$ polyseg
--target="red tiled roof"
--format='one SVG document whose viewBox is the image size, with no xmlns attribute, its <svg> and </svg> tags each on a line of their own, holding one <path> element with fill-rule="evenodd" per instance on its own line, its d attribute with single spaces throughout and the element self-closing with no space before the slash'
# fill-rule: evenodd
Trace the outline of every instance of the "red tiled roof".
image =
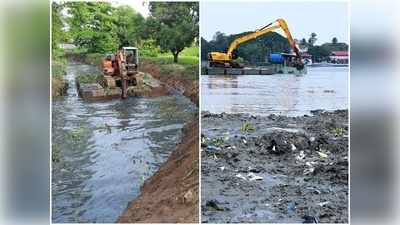
<svg viewBox="0 0 400 225">
<path fill-rule="evenodd" d="M 332 51 L 332 55 L 337 56 L 348 56 L 348 51 Z"/>
</svg>

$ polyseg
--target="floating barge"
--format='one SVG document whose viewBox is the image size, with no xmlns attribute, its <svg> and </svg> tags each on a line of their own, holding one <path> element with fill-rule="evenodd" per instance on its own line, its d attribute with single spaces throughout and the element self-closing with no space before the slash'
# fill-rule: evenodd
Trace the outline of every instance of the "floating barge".
<svg viewBox="0 0 400 225">
<path fill-rule="evenodd" d="M 201 73 L 202 71 L 202 75 L 264 75 L 285 74 L 306 74 L 307 72 L 306 66 L 305 68 L 299 71 L 298 68 L 281 65 L 272 65 L 268 67 L 261 67 L 251 68 L 247 67 L 243 68 L 229 68 L 207 67 L 203 67 Z"/>
</svg>

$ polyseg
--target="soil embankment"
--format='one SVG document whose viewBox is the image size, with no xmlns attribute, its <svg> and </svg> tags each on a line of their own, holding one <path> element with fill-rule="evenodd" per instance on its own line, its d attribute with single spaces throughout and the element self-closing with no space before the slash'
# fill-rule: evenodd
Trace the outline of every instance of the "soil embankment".
<svg viewBox="0 0 400 225">
<path fill-rule="evenodd" d="M 348 223 L 348 112 L 344 110 L 338 110 L 333 112 L 314 111 L 311 116 L 291 117 L 272 115 L 264 117 L 245 114 L 218 114 L 202 113 L 202 119 L 202 222 L 219 223 L 242 222 L 294 223 L 309 222 L 336 223 Z"/>
<path fill-rule="evenodd" d="M 116 222 L 121 223 L 198 223 L 198 165 L 198 121 L 197 119 L 184 126 L 183 130 L 183 136 L 182 141 L 173 152 L 168 159 L 152 177 L 147 180 L 141 188 L 141 193 L 136 199 L 129 203 L 127 208 Z"/>
<path fill-rule="evenodd" d="M 171 154 L 168 159 L 152 177 L 147 180 L 141 188 L 141 193 L 136 199 L 130 202 L 125 210 L 117 221 L 119 223 L 198 223 L 199 183 L 198 165 L 199 160 L 198 156 L 199 140 L 198 129 L 199 129 L 198 118 L 197 118 L 185 125 L 182 132 L 183 134 L 182 141 Z M 143 63 L 139 66 L 141 71 L 150 74 L 164 85 L 180 92 L 198 106 L 198 86 L 195 82 L 188 80 L 180 79 L 176 77 L 161 75 L 159 67 L 157 65 L 149 63 Z"/>
<path fill-rule="evenodd" d="M 145 72 L 151 74 L 154 78 L 158 79 L 163 83 L 172 88 L 179 91 L 185 96 L 187 97 L 194 103 L 198 106 L 199 102 L 199 97 L 198 95 L 199 91 L 199 87 L 198 82 L 192 81 L 194 80 L 183 79 L 176 76 L 166 75 L 161 73 L 158 65 L 154 63 L 145 61 L 142 61 L 139 67 L 142 72 Z"/>
</svg>

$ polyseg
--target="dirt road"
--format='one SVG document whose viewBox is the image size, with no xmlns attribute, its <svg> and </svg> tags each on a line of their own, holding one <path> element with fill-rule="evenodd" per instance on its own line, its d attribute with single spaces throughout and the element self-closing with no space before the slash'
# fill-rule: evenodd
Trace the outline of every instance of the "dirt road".
<svg viewBox="0 0 400 225">
<path fill-rule="evenodd" d="M 265 117 L 257 117 L 244 114 L 216 114 L 202 113 L 202 119 L 202 222 L 218 223 L 239 222 L 271 222 L 278 223 L 303 222 L 348 223 L 348 112 L 344 110 L 332 112 L 315 111 L 312 116 L 294 117 L 288 117 L 272 115 Z"/>
</svg>

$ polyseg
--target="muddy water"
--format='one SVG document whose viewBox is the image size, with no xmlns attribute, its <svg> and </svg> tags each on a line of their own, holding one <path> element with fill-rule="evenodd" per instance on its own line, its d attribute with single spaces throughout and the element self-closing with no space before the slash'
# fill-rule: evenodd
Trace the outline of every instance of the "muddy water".
<svg viewBox="0 0 400 225">
<path fill-rule="evenodd" d="M 314 67 L 308 69 L 308 75 L 293 75 L 283 74 L 268 76 L 255 75 L 235 76 L 222 76 L 202 75 L 202 98 L 201 103 L 202 111 L 209 111 L 213 113 L 248 113 L 256 115 L 275 114 L 290 116 L 309 114 L 310 110 L 321 109 L 329 110 L 342 109 L 347 109 L 348 105 L 348 67 Z"/>
<path fill-rule="evenodd" d="M 67 69 L 67 78 L 70 87 L 65 97 L 52 100 L 52 148 L 57 154 L 58 162 L 52 162 L 52 219 L 54 223 L 65 222 L 114 222 L 130 201 L 138 195 L 140 187 L 146 178 L 150 177 L 167 158 L 170 152 L 180 139 L 181 128 L 195 113 L 197 109 L 189 100 L 181 96 L 169 96 L 153 98 L 130 98 L 124 101 L 118 100 L 99 102 L 84 102 L 78 97 L 75 85 L 75 76 L 80 73 L 87 74 L 97 72 L 94 67 L 86 65 L 70 65 Z"/>
</svg>

